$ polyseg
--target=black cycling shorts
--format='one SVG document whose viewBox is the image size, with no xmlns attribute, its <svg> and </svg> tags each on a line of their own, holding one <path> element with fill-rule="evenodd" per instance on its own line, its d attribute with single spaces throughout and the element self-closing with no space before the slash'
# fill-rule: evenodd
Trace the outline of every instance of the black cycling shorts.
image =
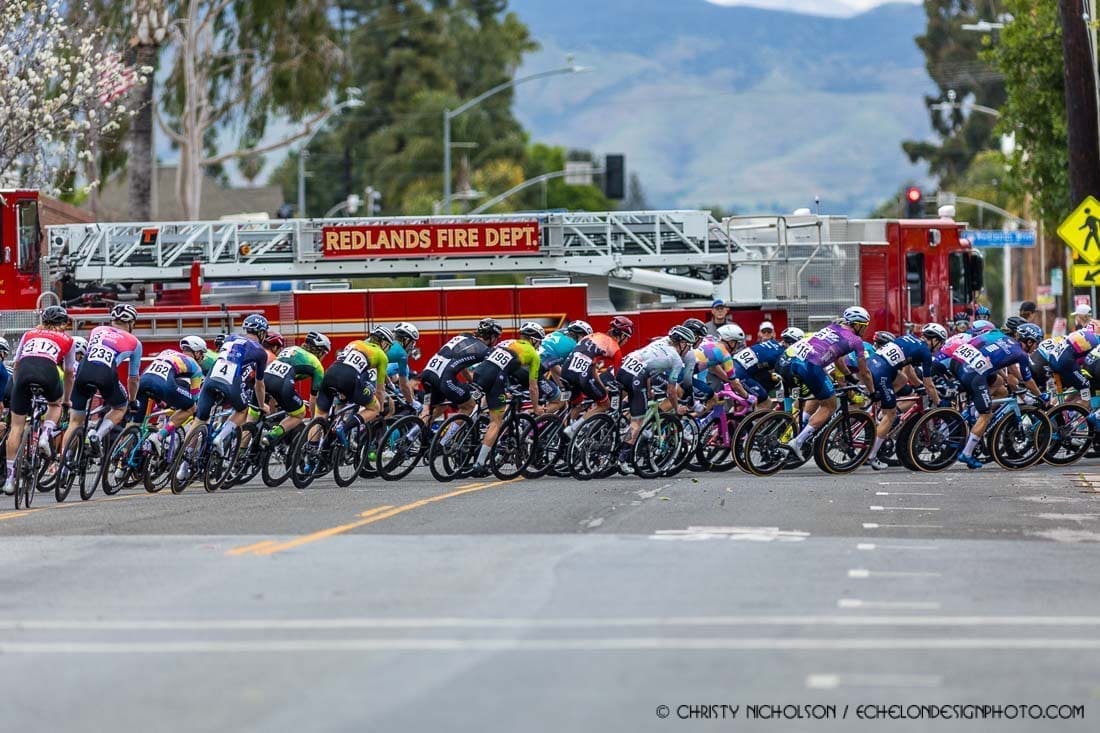
<svg viewBox="0 0 1100 733">
<path fill-rule="evenodd" d="M 79 412 L 86 411 L 89 401 L 97 391 L 101 394 L 104 404 L 113 409 L 125 407 L 128 401 L 127 392 L 119 380 L 116 369 L 105 364 L 84 360 L 77 371 L 71 396 L 72 410 Z"/>
<path fill-rule="evenodd" d="M 429 404 L 436 406 L 447 404 L 458 406 L 468 402 L 471 396 L 470 386 L 466 383 L 459 380 L 454 376 L 441 376 L 429 371 L 424 371 L 421 375 L 421 381 L 424 388 L 429 397 Z"/>
<path fill-rule="evenodd" d="M 375 385 L 364 377 L 366 370 L 362 375 L 349 365 L 342 363 L 336 363 L 327 370 L 323 379 L 316 401 L 318 411 L 325 414 L 329 413 L 336 398 L 340 397 L 361 407 L 369 407 L 375 400 Z"/>
<path fill-rule="evenodd" d="M 279 409 L 285 411 L 289 416 L 298 417 L 304 414 L 305 404 L 296 391 L 294 380 L 285 378 L 272 373 L 265 373 L 264 378 L 265 393 L 267 397 L 275 402 Z"/>
<path fill-rule="evenodd" d="M 506 392 L 509 379 L 501 368 L 491 362 L 483 362 L 474 369 L 473 381 L 484 391 L 487 405 L 490 410 L 496 410 L 503 409 L 507 402 Z"/>
<path fill-rule="evenodd" d="M 31 408 L 31 386 L 37 384 L 47 402 L 57 402 L 63 397 L 63 382 L 59 374 L 58 367 L 52 360 L 39 357 L 27 357 L 19 361 L 15 376 L 10 380 L 11 390 L 10 410 L 13 415 L 28 416 Z"/>
<path fill-rule="evenodd" d="M 630 414 L 631 418 L 640 418 L 644 416 L 648 406 L 648 392 L 649 380 L 648 376 L 644 371 L 638 375 L 634 375 L 619 369 L 616 378 L 628 400 Z"/>
<path fill-rule="evenodd" d="M 562 373 L 562 377 L 572 390 L 572 404 L 576 404 L 587 398 L 598 404 L 603 404 L 610 399 L 604 382 L 610 379 L 610 373 L 597 374 L 594 367 L 582 373 L 565 369 Z"/>
</svg>

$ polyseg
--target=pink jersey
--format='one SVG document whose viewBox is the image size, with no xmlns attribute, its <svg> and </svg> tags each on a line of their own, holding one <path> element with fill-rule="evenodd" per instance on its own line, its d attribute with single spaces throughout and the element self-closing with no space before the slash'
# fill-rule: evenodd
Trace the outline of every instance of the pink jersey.
<svg viewBox="0 0 1100 733">
<path fill-rule="evenodd" d="M 129 377 L 138 377 L 142 352 L 142 344 L 133 334 L 110 325 L 94 328 L 90 334 L 88 348 L 84 359 L 84 363 L 100 363 L 112 368 L 116 368 L 124 361 L 129 361 Z"/>
</svg>

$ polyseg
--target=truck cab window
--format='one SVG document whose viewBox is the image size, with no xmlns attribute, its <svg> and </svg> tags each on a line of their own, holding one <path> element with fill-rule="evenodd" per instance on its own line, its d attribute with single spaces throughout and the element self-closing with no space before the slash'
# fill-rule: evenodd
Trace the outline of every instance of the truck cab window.
<svg viewBox="0 0 1100 733">
<path fill-rule="evenodd" d="M 965 252 L 952 252 L 949 257 L 949 278 L 953 305 L 964 305 L 970 302 L 969 284 L 967 274 L 967 265 Z"/>
<path fill-rule="evenodd" d="M 33 201 L 27 201 L 17 204 L 18 252 L 19 254 L 18 265 L 20 271 L 26 273 L 34 273 L 38 271 L 40 251 L 40 233 L 37 202 Z"/>
<path fill-rule="evenodd" d="M 923 306 L 925 302 L 925 287 L 924 254 L 917 252 L 911 252 L 906 255 L 906 280 L 909 297 L 910 306 Z"/>
</svg>

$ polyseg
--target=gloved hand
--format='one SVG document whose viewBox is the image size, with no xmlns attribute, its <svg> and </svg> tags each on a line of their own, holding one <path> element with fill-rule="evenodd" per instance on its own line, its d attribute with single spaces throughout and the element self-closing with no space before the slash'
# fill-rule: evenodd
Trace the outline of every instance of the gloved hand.
<svg viewBox="0 0 1100 733">
<path fill-rule="evenodd" d="M 938 403 L 938 407 L 943 408 L 951 407 L 952 403 L 950 399 L 946 398 L 941 398 Z"/>
<path fill-rule="evenodd" d="M 414 399 L 411 406 L 415 412 L 419 413 L 423 407 L 423 403 Z"/>
<path fill-rule="evenodd" d="M 1041 392 L 1039 396 L 1040 402 L 1044 405 L 1048 405 L 1052 396 L 1047 392 Z"/>
</svg>

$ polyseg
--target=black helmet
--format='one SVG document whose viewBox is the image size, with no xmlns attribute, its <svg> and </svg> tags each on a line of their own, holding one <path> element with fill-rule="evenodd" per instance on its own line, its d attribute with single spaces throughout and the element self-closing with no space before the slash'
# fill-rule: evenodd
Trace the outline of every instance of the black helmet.
<svg viewBox="0 0 1100 733">
<path fill-rule="evenodd" d="M 706 325 L 699 318 L 689 318 L 681 325 L 695 333 L 697 337 L 701 339 L 707 335 Z"/>
<path fill-rule="evenodd" d="M 67 311 L 64 307 L 57 305 L 53 305 L 47 307 L 42 314 L 42 323 L 46 325 L 62 325 L 69 322 L 69 317 Z"/>
<path fill-rule="evenodd" d="M 1018 316 L 1011 316 L 1004 322 L 1003 331 L 1010 336 L 1014 336 L 1019 326 L 1029 322 L 1025 318 Z"/>
<path fill-rule="evenodd" d="M 504 330 L 493 318 L 483 318 L 478 324 L 475 334 L 481 337 L 495 338 L 500 336 Z"/>
<path fill-rule="evenodd" d="M 877 346 L 883 346 L 896 340 L 896 335 L 888 331 L 877 331 L 873 337 L 873 343 Z"/>
</svg>

